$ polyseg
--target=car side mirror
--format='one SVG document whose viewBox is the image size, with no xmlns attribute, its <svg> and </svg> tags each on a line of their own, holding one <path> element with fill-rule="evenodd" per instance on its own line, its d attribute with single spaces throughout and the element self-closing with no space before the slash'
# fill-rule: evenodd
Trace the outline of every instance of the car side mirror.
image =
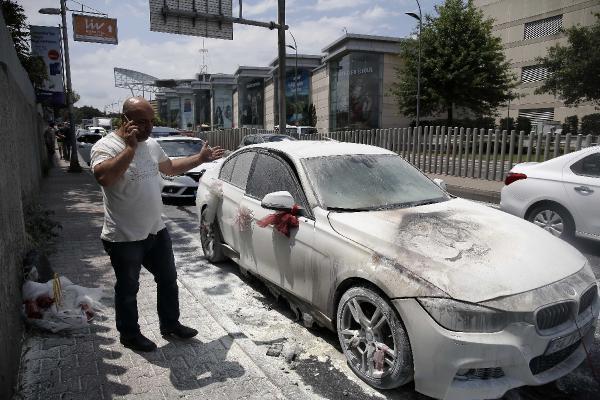
<svg viewBox="0 0 600 400">
<path fill-rule="evenodd" d="M 439 178 L 435 178 L 434 180 L 433 178 L 434 183 L 440 187 L 442 189 L 446 191 L 447 191 L 447 187 L 445 182 L 444 180 Z"/>
<path fill-rule="evenodd" d="M 273 192 L 265 195 L 261 202 L 261 206 L 264 208 L 269 209 L 280 211 L 290 211 L 293 207 L 295 203 L 294 199 L 290 193 L 286 191 L 281 191 L 277 192 Z"/>
</svg>

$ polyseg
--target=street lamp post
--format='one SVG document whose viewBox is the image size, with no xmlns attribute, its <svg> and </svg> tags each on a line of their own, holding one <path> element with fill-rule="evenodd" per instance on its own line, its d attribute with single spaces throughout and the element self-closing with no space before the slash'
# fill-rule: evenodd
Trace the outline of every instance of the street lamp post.
<svg viewBox="0 0 600 400">
<path fill-rule="evenodd" d="M 416 126 L 419 127 L 420 121 L 420 96 L 421 74 L 421 41 L 422 19 L 422 15 L 419 0 L 415 0 L 417 3 L 419 12 L 418 16 L 415 12 L 407 12 L 406 14 L 418 20 L 419 21 L 418 54 L 417 87 L 417 97 L 416 120 Z"/>
<path fill-rule="evenodd" d="M 67 102 L 69 118 L 69 123 L 71 132 L 70 136 L 71 144 L 71 152 L 69 172 L 81 172 L 82 170 L 78 160 L 77 145 L 75 134 L 75 128 L 73 116 L 73 96 L 71 79 L 70 62 L 68 42 L 66 14 L 67 10 L 65 0 L 60 0 L 60 9 L 52 8 L 43 8 L 38 11 L 43 14 L 56 15 L 60 14 L 62 18 L 62 34 L 64 53 L 67 90 Z"/>
<path fill-rule="evenodd" d="M 294 42 L 294 46 L 290 45 L 286 45 L 286 47 L 293 49 L 295 52 L 295 68 L 294 85 L 295 89 L 294 102 L 294 109 L 296 121 L 296 126 L 298 126 L 298 109 L 297 111 L 298 103 L 297 95 L 298 91 L 298 57 L 297 44 L 295 38 L 291 32 L 292 31 L 288 31 L 290 34 Z"/>
</svg>

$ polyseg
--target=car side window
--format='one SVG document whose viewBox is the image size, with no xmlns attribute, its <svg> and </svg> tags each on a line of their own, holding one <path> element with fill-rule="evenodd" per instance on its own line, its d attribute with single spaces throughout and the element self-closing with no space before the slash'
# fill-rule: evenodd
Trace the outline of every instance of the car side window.
<svg viewBox="0 0 600 400">
<path fill-rule="evenodd" d="M 296 202 L 303 208 L 307 208 L 306 201 L 301 188 L 288 165 L 282 160 L 274 156 L 263 153 L 258 153 L 251 176 L 248 180 L 246 191 L 247 195 L 257 199 L 262 200 L 266 194 L 279 191 L 288 191 L 293 197 Z"/>
<path fill-rule="evenodd" d="M 571 167 L 572 172 L 578 175 L 588 176 L 593 177 L 600 177 L 600 153 L 596 153 L 587 156 L 573 164 Z"/>
<path fill-rule="evenodd" d="M 229 182 L 231 181 L 233 171 L 237 157 L 233 157 L 225 161 L 222 167 L 218 178 L 224 181 Z"/>
<path fill-rule="evenodd" d="M 241 188 L 239 189 L 245 190 L 252 163 L 256 155 L 256 151 L 247 151 L 235 156 L 236 160 L 230 182 L 235 186 Z"/>
</svg>

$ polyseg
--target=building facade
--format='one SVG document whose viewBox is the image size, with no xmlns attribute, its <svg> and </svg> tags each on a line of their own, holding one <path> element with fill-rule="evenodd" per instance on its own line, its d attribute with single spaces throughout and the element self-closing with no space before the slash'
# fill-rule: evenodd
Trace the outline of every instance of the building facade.
<svg viewBox="0 0 600 400">
<path fill-rule="evenodd" d="M 487 17 L 494 19 L 494 33 L 501 38 L 506 56 L 520 83 L 515 92 L 519 97 L 503 109 L 499 110 L 503 117 L 510 116 L 515 118 L 519 116 L 527 117 L 540 129 L 546 131 L 562 122 L 568 116 L 577 115 L 580 121 L 582 116 L 596 112 L 591 104 L 584 104 L 575 108 L 566 107 L 559 99 L 550 94 L 535 94 L 535 90 L 540 87 L 549 72 L 537 64 L 536 58 L 546 56 L 548 49 L 557 44 L 565 45 L 567 41 L 565 34 L 561 32 L 561 28 L 568 28 L 579 24 L 585 26 L 593 24 L 596 20 L 594 13 L 600 13 L 600 0 L 538 0 L 534 1 L 514 0 L 475 0 L 474 4 L 482 10 Z"/>
</svg>

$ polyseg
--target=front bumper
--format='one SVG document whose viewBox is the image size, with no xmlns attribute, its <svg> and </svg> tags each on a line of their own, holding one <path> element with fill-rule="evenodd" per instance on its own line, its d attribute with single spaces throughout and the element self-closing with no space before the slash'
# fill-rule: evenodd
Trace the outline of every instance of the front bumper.
<svg viewBox="0 0 600 400">
<path fill-rule="evenodd" d="M 568 335 L 577 330 L 575 323 L 554 335 L 543 336 L 538 333 L 534 325 L 524 323 L 512 324 L 500 332 L 492 333 L 466 333 L 449 331 L 437 324 L 415 299 L 396 299 L 392 301 L 403 321 L 410 339 L 414 363 L 414 377 L 416 390 L 431 397 L 450 400 L 500 398 L 507 390 L 524 385 L 541 385 L 555 380 L 569 373 L 582 363 L 585 357 L 585 353 L 582 342 L 590 349 L 592 344 L 598 316 L 597 307 L 590 311 L 582 313 L 578 319 L 578 327 L 593 325 L 582 339 L 562 352 L 544 356 L 550 342 L 555 338 Z M 467 376 L 463 375 L 467 370 L 480 371 Z M 544 365 L 540 373 L 540 362 Z"/>
<path fill-rule="evenodd" d="M 187 176 L 180 176 L 172 180 L 168 180 L 163 178 L 161 180 L 161 194 L 163 198 L 176 198 L 195 199 L 198 187 L 198 183 L 191 178 Z"/>
</svg>

